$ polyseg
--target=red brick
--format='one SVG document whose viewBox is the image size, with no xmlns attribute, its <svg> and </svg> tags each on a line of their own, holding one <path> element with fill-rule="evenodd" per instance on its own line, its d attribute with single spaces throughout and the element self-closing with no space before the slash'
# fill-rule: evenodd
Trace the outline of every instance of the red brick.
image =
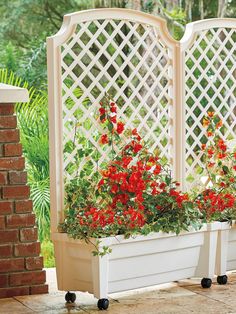
<svg viewBox="0 0 236 314">
<path fill-rule="evenodd" d="M 24 258 L 16 258 L 14 259 L 1 259 L 0 262 L 0 271 L 1 273 L 15 271 L 19 271 L 24 270 Z"/>
<path fill-rule="evenodd" d="M 33 214 L 14 214 L 12 215 L 8 215 L 7 218 L 7 227 L 10 228 L 23 227 L 27 227 L 34 226 L 35 222 L 35 215 Z"/>
<path fill-rule="evenodd" d="M 24 170 L 25 162 L 25 161 L 23 157 L 10 157 L 12 158 L 6 157 L 8 158 L 1 158 L 0 161 L 0 170 Z"/>
<path fill-rule="evenodd" d="M 4 231 L 0 231 L 0 242 L 1 244 L 11 242 L 17 242 L 18 240 L 18 232 L 19 234 L 18 230 L 2 230 Z"/>
<path fill-rule="evenodd" d="M 0 201 L 0 215 L 2 215 L 11 214 L 13 210 L 13 202 L 11 201 Z"/>
<path fill-rule="evenodd" d="M 0 115 L 13 115 L 14 113 L 14 104 L 6 103 L 0 103 Z"/>
<path fill-rule="evenodd" d="M 12 245 L 8 244 L 9 245 L 0 245 L 0 258 L 7 257 L 11 257 L 12 255 Z"/>
<path fill-rule="evenodd" d="M 0 288 L 7 287 L 8 285 L 8 274 L 1 274 L 0 277 Z"/>
<path fill-rule="evenodd" d="M 9 143 L 4 145 L 3 154 L 4 155 L 7 157 L 8 156 L 21 156 L 22 154 L 22 145 L 19 143 Z"/>
<path fill-rule="evenodd" d="M 10 115 L 12 116 L 0 116 L 0 130 L 1 128 L 4 129 L 15 129 L 17 127 L 17 123 L 16 116 Z"/>
<path fill-rule="evenodd" d="M 15 212 L 18 213 L 22 213 L 31 212 L 33 208 L 33 205 L 32 200 L 16 200 L 15 203 Z"/>
<path fill-rule="evenodd" d="M 28 285 L 41 284 L 45 283 L 46 279 L 46 272 L 44 271 L 35 271 L 33 272 L 27 272 L 13 273 L 9 274 L 9 285 L 12 286 L 19 286 Z"/>
<path fill-rule="evenodd" d="M 4 216 L 0 216 L 0 229 L 5 229 L 5 217 Z"/>
<path fill-rule="evenodd" d="M 20 241 L 23 242 L 36 241 L 38 237 L 37 228 L 24 228 L 26 229 L 21 229 L 20 232 Z"/>
<path fill-rule="evenodd" d="M 0 298 L 9 298 L 14 296 L 29 295 L 29 287 L 14 287 L 10 288 L 1 288 L 0 291 Z"/>
<path fill-rule="evenodd" d="M 26 269 L 29 270 L 38 270 L 43 268 L 43 257 L 41 256 L 37 256 L 39 257 L 29 257 L 25 259 L 26 265 Z"/>
<path fill-rule="evenodd" d="M 48 293 L 48 285 L 36 285 L 38 286 L 34 286 L 30 287 L 30 293 L 31 295 L 36 294 L 44 294 Z"/>
<path fill-rule="evenodd" d="M 34 256 L 38 256 L 40 253 L 40 243 L 38 242 L 34 242 L 36 243 L 32 243 L 16 244 L 14 246 L 14 252 L 15 256 L 23 256 L 27 257 Z"/>
<path fill-rule="evenodd" d="M 27 182 L 27 172 L 23 171 L 13 171 L 9 172 L 9 183 L 12 184 L 26 184 Z"/>
<path fill-rule="evenodd" d="M 0 172 L 0 185 L 6 185 L 7 183 L 7 173 L 5 172 Z"/>
<path fill-rule="evenodd" d="M 30 190 L 29 186 L 6 186 L 2 188 L 2 198 L 5 199 L 17 199 L 28 198 L 30 195 Z"/>
<path fill-rule="evenodd" d="M 19 142 L 20 138 L 19 134 L 19 130 L 17 129 L 2 129 L 4 130 L 0 130 L 0 142 L 5 143 L 12 143 Z"/>
</svg>

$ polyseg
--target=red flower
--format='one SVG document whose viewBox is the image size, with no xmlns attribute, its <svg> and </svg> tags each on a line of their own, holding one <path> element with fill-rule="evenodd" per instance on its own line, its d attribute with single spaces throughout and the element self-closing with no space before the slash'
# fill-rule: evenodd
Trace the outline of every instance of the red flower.
<svg viewBox="0 0 236 314">
<path fill-rule="evenodd" d="M 213 162 L 209 162 L 208 165 L 209 168 L 211 168 L 216 164 Z"/>
<path fill-rule="evenodd" d="M 107 144 L 109 142 L 108 135 L 107 134 L 103 134 L 100 139 L 100 143 L 103 144 Z"/>
<path fill-rule="evenodd" d="M 224 153 L 219 153 L 217 157 L 220 159 L 224 159 L 227 155 Z"/>
<path fill-rule="evenodd" d="M 160 189 L 164 190 L 166 186 L 166 185 L 163 181 L 160 185 Z"/>
<path fill-rule="evenodd" d="M 103 185 L 104 185 L 105 182 L 104 179 L 101 179 L 98 184 L 98 188 L 99 188 Z"/>
<path fill-rule="evenodd" d="M 113 185 L 111 188 L 111 193 L 116 194 L 118 191 L 118 186 L 117 185 Z"/>
<path fill-rule="evenodd" d="M 117 108 L 114 106 L 113 105 L 110 109 L 110 110 L 112 113 L 116 113 L 117 112 Z"/>
<path fill-rule="evenodd" d="M 215 113 L 213 112 L 208 111 L 208 113 L 207 113 L 209 117 L 213 118 L 211 117 L 213 117 Z"/>
<path fill-rule="evenodd" d="M 100 109 L 99 107 L 99 111 L 101 116 L 105 114 L 106 112 L 105 108 L 101 107 Z"/>
<path fill-rule="evenodd" d="M 208 152 L 207 150 L 209 157 L 212 157 L 213 153 L 214 155 L 214 151 L 211 147 L 209 150 L 208 148 Z"/>
<path fill-rule="evenodd" d="M 218 144 L 219 149 L 225 152 L 227 149 L 227 147 L 222 139 L 219 139 Z"/>
<path fill-rule="evenodd" d="M 134 153 L 138 153 L 143 147 L 141 144 L 135 143 L 133 149 Z"/>
<path fill-rule="evenodd" d="M 124 124 L 122 122 L 118 122 L 117 125 L 117 133 L 120 134 L 124 131 Z"/>
<path fill-rule="evenodd" d="M 110 116 L 110 121 L 115 124 L 116 124 L 117 121 L 116 118 L 117 120 L 116 116 L 112 116 L 111 118 Z"/>
<path fill-rule="evenodd" d="M 157 164 L 153 172 L 156 176 L 157 175 L 160 174 L 161 170 L 161 165 Z"/>
<path fill-rule="evenodd" d="M 208 137 L 212 137 L 214 135 L 212 131 L 208 131 L 207 134 Z"/>
<path fill-rule="evenodd" d="M 216 125 L 216 127 L 217 129 L 221 127 L 223 124 L 221 119 Z"/>
<path fill-rule="evenodd" d="M 129 165 L 133 158 L 130 156 L 126 157 L 123 157 L 122 160 L 122 164 L 124 168 L 127 168 L 128 164 Z"/>
</svg>

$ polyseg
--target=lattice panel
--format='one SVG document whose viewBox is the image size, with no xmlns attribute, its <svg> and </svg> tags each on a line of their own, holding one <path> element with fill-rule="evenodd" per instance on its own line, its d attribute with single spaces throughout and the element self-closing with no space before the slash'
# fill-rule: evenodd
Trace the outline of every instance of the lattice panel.
<svg viewBox="0 0 236 314">
<path fill-rule="evenodd" d="M 69 180 L 81 171 L 87 171 L 86 175 L 90 175 L 108 159 L 109 152 L 97 142 L 103 131 L 96 118 L 100 102 L 106 93 L 110 94 L 117 103 L 119 108 L 118 113 L 118 119 L 126 123 L 127 128 L 137 127 L 140 133 L 148 143 L 151 151 L 158 149 L 161 157 L 165 161 L 170 161 L 172 156 L 170 114 L 172 101 L 170 92 L 172 88 L 172 53 L 165 45 L 161 39 L 157 29 L 149 25 L 123 20 L 94 20 L 79 24 L 74 34 L 61 48 L 62 80 L 63 119 L 64 149 L 64 170 Z"/>
<path fill-rule="evenodd" d="M 202 126 L 203 117 L 210 111 L 216 112 L 223 121 L 223 126 L 220 130 L 225 140 L 231 140 L 236 138 L 236 29 L 218 28 L 211 29 L 199 32 L 193 44 L 185 53 L 185 89 L 186 137 L 186 154 L 185 158 L 186 164 L 186 175 L 188 187 L 194 186 L 194 182 L 197 182 L 196 175 L 203 177 L 201 155 L 199 154 L 201 145 L 207 141 L 205 134 L 205 130 Z"/>
</svg>

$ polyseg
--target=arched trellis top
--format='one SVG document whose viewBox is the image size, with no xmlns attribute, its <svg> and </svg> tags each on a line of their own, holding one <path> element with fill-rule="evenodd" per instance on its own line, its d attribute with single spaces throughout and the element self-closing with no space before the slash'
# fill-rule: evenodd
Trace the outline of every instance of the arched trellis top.
<svg viewBox="0 0 236 314">
<path fill-rule="evenodd" d="M 62 45 L 65 41 L 69 39 L 72 34 L 74 33 L 77 26 L 80 23 L 96 20 L 111 19 L 126 20 L 150 25 L 158 29 L 160 33 L 162 39 L 165 44 L 169 46 L 179 45 L 178 41 L 174 40 L 172 36 L 168 32 L 166 21 L 164 19 L 145 13 L 133 10 L 123 9 L 110 8 L 108 9 L 103 9 L 89 10 L 77 12 L 70 14 L 65 15 L 63 19 L 63 23 L 60 30 L 53 36 L 47 38 L 49 44 L 51 40 L 55 47 Z"/>
<path fill-rule="evenodd" d="M 172 163 L 175 178 L 181 182 L 182 188 L 191 185 L 196 171 L 198 172 L 202 165 L 198 155 L 199 148 L 205 140 L 201 120 L 208 110 L 214 110 L 220 115 L 224 124 L 223 136 L 227 139 L 236 138 L 236 80 L 235 76 L 236 66 L 236 19 L 214 19 L 191 23 L 187 25 L 184 37 L 179 43 L 171 37 L 167 29 L 166 22 L 161 18 L 140 12 L 126 9 L 96 9 L 65 15 L 62 26 L 57 34 L 47 39 L 50 142 L 50 169 L 52 216 L 52 231 L 56 231 L 58 222 L 63 218 L 64 190 L 65 171 L 69 177 L 73 176 L 73 162 L 76 153 L 72 146 L 80 149 L 80 138 L 73 142 L 75 132 L 74 123 L 81 118 L 80 131 L 97 150 L 102 163 L 106 158 L 106 152 L 97 145 L 96 138 L 100 130 L 94 118 L 94 112 L 104 92 L 113 92 L 115 101 L 126 103 L 119 111 L 119 118 L 123 119 L 128 126 L 137 126 L 143 133 L 145 139 L 149 140 L 151 149 L 155 149 L 157 142 L 160 146 L 162 155 Z M 88 166 L 85 162 L 81 161 L 80 170 Z M 127 34 L 123 34 L 123 24 L 127 27 Z M 107 32 L 105 20 L 111 27 Z M 65 153 L 65 144 L 70 147 Z M 88 28 L 93 22 L 93 30 Z"/>
<path fill-rule="evenodd" d="M 180 41 L 180 43 L 181 51 L 185 51 L 187 49 L 193 44 L 196 37 L 199 32 L 205 31 L 210 29 L 219 28 L 236 28 L 236 19 L 230 18 L 216 18 L 212 19 L 207 19 L 190 23 L 186 25 L 186 27 L 184 35 Z"/>
</svg>

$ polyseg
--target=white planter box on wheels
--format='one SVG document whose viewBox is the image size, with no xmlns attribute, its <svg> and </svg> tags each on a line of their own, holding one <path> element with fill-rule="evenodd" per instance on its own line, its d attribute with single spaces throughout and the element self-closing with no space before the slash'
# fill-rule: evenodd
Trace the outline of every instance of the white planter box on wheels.
<svg viewBox="0 0 236 314">
<path fill-rule="evenodd" d="M 87 291 L 93 294 L 97 299 L 107 299 L 108 294 L 123 291 L 189 278 L 195 276 L 201 249 L 204 244 L 204 235 L 206 231 L 205 225 L 200 231 L 192 231 L 181 234 L 177 236 L 175 234 L 153 233 L 149 235 L 126 239 L 122 236 L 112 237 L 101 239 L 100 247 L 104 246 L 108 246 L 112 249 L 111 253 L 104 256 L 93 256 L 94 246 L 83 241 L 69 238 L 67 234 L 59 233 L 53 233 L 52 238 L 55 249 L 56 264 L 58 285 L 59 290 Z M 97 239 L 93 239 L 94 243 L 96 243 Z M 209 274 L 202 274 L 206 276 Z"/>
<path fill-rule="evenodd" d="M 188 61 L 185 53 L 195 37 L 193 23 L 188 29 L 186 42 L 181 43 L 174 40 L 169 34 L 164 20 L 138 11 L 119 9 L 101 9 L 73 13 L 65 16 L 62 27 L 57 34 L 47 39 L 48 78 L 50 163 L 51 233 L 55 248 L 58 283 L 59 289 L 88 291 L 101 299 L 105 299 L 109 293 L 197 276 L 211 279 L 216 249 L 216 231 L 207 227 L 197 232 L 193 231 L 176 236 L 161 233 L 125 240 L 121 237 L 103 239 L 101 245 L 110 245 L 113 252 L 105 257 L 92 257 L 93 246 L 80 241 L 69 239 L 67 235 L 56 232 L 58 225 L 64 218 L 64 182 L 73 178 L 86 167 L 89 158 L 95 168 L 106 160 L 108 151 L 103 150 L 94 136 L 99 128 L 95 113 L 105 93 L 114 93 L 114 101 L 122 102 L 121 120 L 129 127 L 135 127 L 144 131 L 146 140 L 152 140 L 152 151 L 159 149 L 163 157 L 171 163 L 174 178 L 184 186 L 185 174 L 185 146 L 186 122 L 184 117 L 185 109 L 185 76 L 184 64 Z M 84 141 L 88 141 L 98 152 L 99 160 L 91 155 L 87 156 L 80 164 L 75 166 L 75 155 L 81 147 L 81 141 L 76 142 L 74 134 L 77 129 Z M 206 29 L 214 29 L 216 24 L 230 28 L 236 24 L 231 20 L 225 22 L 221 19 L 194 24 L 197 31 L 201 31 L 206 22 Z M 106 308 L 107 303 L 100 303 L 100 308 Z M 74 296 L 68 295 L 69 300 L 74 300 Z M 209 279 L 205 286 L 209 286 Z"/>
</svg>

